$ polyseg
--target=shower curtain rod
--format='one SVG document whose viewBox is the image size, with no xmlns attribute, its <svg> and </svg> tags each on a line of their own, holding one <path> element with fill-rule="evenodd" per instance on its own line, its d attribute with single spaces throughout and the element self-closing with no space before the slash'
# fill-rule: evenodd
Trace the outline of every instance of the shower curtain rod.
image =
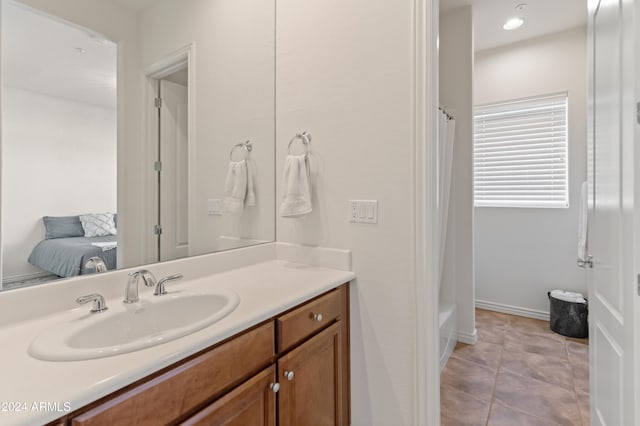
<svg viewBox="0 0 640 426">
<path fill-rule="evenodd" d="M 438 109 L 445 114 L 448 120 L 454 120 L 455 118 L 446 111 L 443 107 L 439 107 Z"/>
</svg>

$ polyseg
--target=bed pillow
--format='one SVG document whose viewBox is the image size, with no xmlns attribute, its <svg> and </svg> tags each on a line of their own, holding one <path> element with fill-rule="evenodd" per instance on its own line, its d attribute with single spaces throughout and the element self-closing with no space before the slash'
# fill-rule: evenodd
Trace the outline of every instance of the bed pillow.
<svg viewBox="0 0 640 426">
<path fill-rule="evenodd" d="M 113 235 L 117 234 L 113 213 L 102 213 L 98 214 L 90 214 L 80 215 L 79 218 L 83 228 L 85 237 L 95 237 Z"/>
<path fill-rule="evenodd" d="M 80 216 L 53 217 L 49 216 L 44 216 L 43 220 L 45 228 L 45 239 L 52 239 L 74 237 L 82 237 L 85 233 L 79 217 Z"/>
</svg>

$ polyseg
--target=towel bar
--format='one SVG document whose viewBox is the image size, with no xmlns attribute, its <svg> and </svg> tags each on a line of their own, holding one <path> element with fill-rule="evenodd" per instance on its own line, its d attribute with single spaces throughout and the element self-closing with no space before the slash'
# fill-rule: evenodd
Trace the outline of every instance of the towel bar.
<svg viewBox="0 0 640 426">
<path fill-rule="evenodd" d="M 234 151 L 236 148 L 240 148 L 244 149 L 245 152 L 243 160 L 247 160 L 249 154 L 252 150 L 252 144 L 248 139 L 247 141 L 238 143 L 233 146 L 230 151 L 230 161 L 233 161 L 233 155 Z"/>
<path fill-rule="evenodd" d="M 311 141 L 311 135 L 307 132 L 305 131 L 301 133 L 297 133 L 290 141 L 288 145 L 288 152 L 291 156 L 291 147 L 294 141 L 299 140 L 302 142 L 305 148 L 305 155 L 308 155 L 310 150 L 309 146 Z"/>
</svg>

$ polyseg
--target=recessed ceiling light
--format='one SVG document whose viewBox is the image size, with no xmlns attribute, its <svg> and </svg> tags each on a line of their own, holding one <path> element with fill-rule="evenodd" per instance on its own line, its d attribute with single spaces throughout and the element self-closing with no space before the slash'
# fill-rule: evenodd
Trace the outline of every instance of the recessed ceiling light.
<svg viewBox="0 0 640 426">
<path fill-rule="evenodd" d="M 514 17 L 506 21 L 506 22 L 503 26 L 504 31 L 505 30 L 512 30 L 518 28 L 523 25 L 524 21 L 523 19 L 518 17 Z"/>
<path fill-rule="evenodd" d="M 86 53 L 86 49 L 85 49 L 81 47 L 76 47 L 74 48 L 78 53 L 82 54 Z"/>
<path fill-rule="evenodd" d="M 519 4 L 514 8 L 518 11 L 524 11 L 522 10 L 526 9 L 527 5 L 526 3 L 522 3 L 520 4 Z"/>
</svg>

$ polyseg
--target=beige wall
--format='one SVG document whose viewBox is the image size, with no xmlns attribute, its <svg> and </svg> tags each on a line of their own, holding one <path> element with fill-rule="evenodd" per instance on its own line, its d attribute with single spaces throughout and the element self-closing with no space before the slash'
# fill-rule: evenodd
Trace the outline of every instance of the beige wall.
<svg viewBox="0 0 640 426">
<path fill-rule="evenodd" d="M 189 202 L 189 254 L 194 255 L 220 250 L 220 236 L 254 240 L 271 241 L 275 240 L 274 220 L 274 129 L 275 125 L 274 106 L 274 84 L 275 2 L 258 0 L 220 0 L 212 1 L 190 0 L 160 0 L 142 13 L 140 26 L 142 61 L 145 68 L 157 62 L 190 43 L 194 45 L 192 93 L 195 97 L 193 106 L 194 142 L 190 149 L 191 198 Z M 255 178 L 256 207 L 246 207 L 241 215 L 208 216 L 206 199 L 223 199 L 230 151 L 233 145 L 247 140 L 253 142 L 253 150 L 250 155 Z M 241 158 L 236 152 L 235 159 Z"/>
<path fill-rule="evenodd" d="M 413 1 L 366 0 L 302 2 L 294 0 L 279 0 L 277 10 L 277 169 L 278 187 L 289 140 L 296 132 L 307 131 L 312 134 L 313 213 L 301 219 L 277 218 L 277 241 L 351 249 L 353 253 L 353 267 L 358 277 L 351 291 L 352 404 L 354 425 L 398 425 L 413 424 L 415 377 L 415 314 L 414 186 L 412 129 L 413 95 Z M 374 199 L 379 201 L 379 224 L 373 225 L 348 223 L 348 199 Z"/>
<path fill-rule="evenodd" d="M 587 48 L 585 28 L 578 28 L 500 48 L 477 52 L 476 57 L 474 95 L 476 104 L 481 104 L 568 91 L 569 100 L 569 209 L 496 208 L 482 207 L 476 208 L 475 248 L 476 258 L 476 296 L 478 300 L 525 309 L 541 315 L 548 313 L 547 291 L 556 288 L 587 293 L 585 272 L 576 266 L 578 216 L 580 185 L 586 178 L 587 124 Z"/>
</svg>

